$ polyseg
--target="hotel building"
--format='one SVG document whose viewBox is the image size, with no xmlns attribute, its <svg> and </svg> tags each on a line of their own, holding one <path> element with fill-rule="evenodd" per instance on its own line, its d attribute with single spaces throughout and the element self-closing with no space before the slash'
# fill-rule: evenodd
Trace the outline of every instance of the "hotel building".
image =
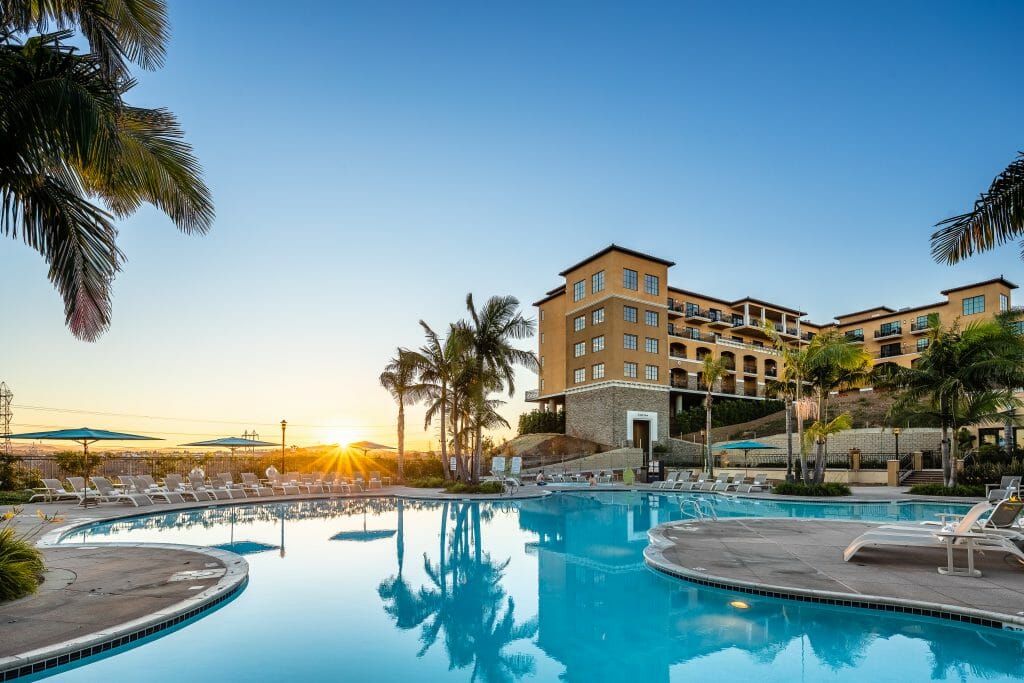
<svg viewBox="0 0 1024 683">
<path fill-rule="evenodd" d="M 699 402 L 704 394 L 700 376 L 704 357 L 725 358 L 729 372 L 712 390 L 716 397 L 764 400 L 766 382 L 781 375 L 782 357 L 764 326 L 773 327 L 784 344 L 805 345 L 819 332 L 833 328 L 870 352 L 878 363 L 894 363 L 908 367 L 927 345 L 928 317 L 934 312 L 944 324 L 978 315 L 991 315 L 1011 307 L 1010 292 L 1017 287 L 1001 277 L 942 291 L 945 301 L 897 310 L 883 306 L 837 316 L 835 323 L 815 324 L 804 318 L 804 311 L 750 297 L 732 301 L 668 285 L 668 271 L 674 262 L 612 245 L 558 273 L 565 281 L 538 301 L 538 355 L 540 366 L 538 390 L 527 392 L 526 400 L 537 402 L 541 410 L 566 412 L 566 433 L 615 447 L 632 446 L 649 450 L 653 443 L 667 440 L 671 415 Z"/>
</svg>

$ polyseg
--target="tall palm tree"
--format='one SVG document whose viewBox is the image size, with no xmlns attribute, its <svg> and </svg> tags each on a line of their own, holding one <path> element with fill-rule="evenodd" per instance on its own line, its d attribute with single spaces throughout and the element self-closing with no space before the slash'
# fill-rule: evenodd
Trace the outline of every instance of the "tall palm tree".
<svg viewBox="0 0 1024 683">
<path fill-rule="evenodd" d="M 1007 242 L 1024 236 L 1024 153 L 1019 153 L 1018 157 L 993 180 L 987 192 L 981 194 L 971 211 L 947 219 L 936 224 L 937 230 L 931 237 L 931 247 L 933 258 L 938 262 L 952 265 L 978 252 L 989 251 Z M 1024 239 L 1020 243 L 1020 255 L 1024 260 Z"/>
<path fill-rule="evenodd" d="M 457 413 L 460 403 L 458 399 L 459 388 L 464 370 L 465 344 L 464 335 L 455 333 L 452 328 L 444 340 L 422 319 L 419 323 L 425 332 L 426 342 L 417 352 L 412 352 L 412 359 L 427 401 L 427 407 L 424 418 L 424 429 L 428 428 L 436 418 L 440 426 L 440 446 L 443 472 L 446 478 L 450 477 L 448 462 L 448 434 L 452 422 L 457 426 Z M 458 471 L 462 473 L 461 453 L 457 448 L 455 453 Z"/>
<path fill-rule="evenodd" d="M 872 356 L 862 348 L 849 342 L 844 335 L 834 330 L 820 333 L 812 339 L 806 350 L 800 373 L 811 385 L 817 401 L 817 418 L 823 425 L 828 423 L 828 400 L 832 391 L 861 387 L 870 383 L 873 364 Z M 820 483 L 824 478 L 828 431 L 818 430 L 819 436 L 816 440 L 815 463 L 813 481 Z"/>
<path fill-rule="evenodd" d="M 465 326 L 471 342 L 477 376 L 491 375 L 494 379 L 494 385 L 507 389 L 510 397 L 515 394 L 514 375 L 515 366 L 520 365 L 534 371 L 538 369 L 538 360 L 533 352 L 515 348 L 511 343 L 533 337 L 535 330 L 535 322 L 523 316 L 519 310 L 519 300 L 511 296 L 495 296 L 488 299 L 479 311 L 475 307 L 471 292 L 466 299 L 466 306 L 470 317 Z M 479 480 L 481 467 L 482 421 L 478 420 L 476 426 L 473 478 L 474 482 Z M 476 393 L 482 392 L 492 383 L 478 380 L 473 386 Z M 475 396 L 475 405 L 482 406 L 484 396 Z"/>
<path fill-rule="evenodd" d="M 20 239 L 40 253 L 50 268 L 48 275 L 64 301 L 66 324 L 81 339 L 94 340 L 109 326 L 111 318 L 111 282 L 125 259 L 117 244 L 115 219 L 130 216 L 145 202 L 164 212 L 183 233 L 204 233 L 212 226 L 214 212 L 209 190 L 202 181 L 200 168 L 176 118 L 168 110 L 133 107 L 124 98 L 135 85 L 127 70 L 129 62 L 151 69 L 161 64 L 167 35 L 165 3 L 160 0 L 133 1 L 121 0 L 0 0 L 0 165 L 0 234 Z M 77 32 L 88 42 L 89 52 L 79 52 L 68 44 Z"/>
<path fill-rule="evenodd" d="M 1021 360 L 1024 353 L 1024 336 L 1014 327 L 999 320 L 976 321 L 961 329 L 957 323 L 949 327 L 940 325 L 937 314 L 929 318 L 928 346 L 911 368 L 889 367 L 879 377 L 879 384 L 899 391 L 890 412 L 890 418 L 902 419 L 908 415 L 929 415 L 938 421 L 942 431 L 941 448 L 944 483 L 949 487 L 956 483 L 956 469 L 952 461 L 950 431 L 967 424 L 998 420 L 1002 409 L 1022 405 L 1011 389 L 1024 385 L 1024 380 Z"/>
<path fill-rule="evenodd" d="M 803 392 L 805 387 L 805 376 L 808 356 L 806 349 L 783 339 L 773 325 L 766 322 L 761 326 L 774 344 L 782 359 L 783 366 L 780 380 L 767 383 L 766 390 L 777 396 L 783 396 L 786 403 L 787 465 L 787 482 L 795 478 L 792 472 L 793 452 L 792 442 L 794 417 L 794 408 L 798 408 L 795 421 L 798 439 L 801 477 L 806 484 L 810 482 L 807 459 L 807 452 L 804 436 Z"/>
<path fill-rule="evenodd" d="M 398 443 L 397 454 L 397 478 L 399 482 L 404 481 L 405 406 L 407 402 L 417 402 L 427 394 L 427 388 L 417 380 L 417 357 L 409 350 L 398 348 L 395 356 L 390 360 L 379 377 L 380 385 L 391 394 L 398 405 L 397 430 Z"/>
<path fill-rule="evenodd" d="M 727 374 L 728 368 L 728 360 L 722 357 L 714 358 L 709 354 L 704 357 L 701 375 L 701 382 L 706 391 L 705 401 L 706 421 L 705 470 L 709 476 L 713 474 L 714 469 L 711 451 L 712 437 L 712 393 L 719 380 Z"/>
</svg>

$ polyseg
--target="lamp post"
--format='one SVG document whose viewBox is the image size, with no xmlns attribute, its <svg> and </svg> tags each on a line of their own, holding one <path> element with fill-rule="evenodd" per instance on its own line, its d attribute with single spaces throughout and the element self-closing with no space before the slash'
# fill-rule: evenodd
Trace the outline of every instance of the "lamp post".
<svg viewBox="0 0 1024 683">
<path fill-rule="evenodd" d="M 894 427 L 892 430 L 895 440 L 895 457 L 897 461 L 900 459 L 899 446 L 899 437 L 902 430 L 898 427 Z"/>
<path fill-rule="evenodd" d="M 281 431 L 282 435 L 281 444 L 281 451 L 282 463 L 281 474 L 283 475 L 285 471 L 285 436 L 287 421 L 283 419 L 280 424 L 281 424 Z"/>
</svg>

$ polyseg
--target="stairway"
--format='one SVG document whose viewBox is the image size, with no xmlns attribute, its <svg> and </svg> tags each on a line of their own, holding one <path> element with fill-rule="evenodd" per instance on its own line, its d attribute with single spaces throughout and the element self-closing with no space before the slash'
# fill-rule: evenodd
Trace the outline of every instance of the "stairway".
<svg viewBox="0 0 1024 683">
<path fill-rule="evenodd" d="M 931 469 L 927 470 L 917 470 L 911 473 L 902 483 L 903 485 L 910 486 L 917 484 L 937 483 L 942 485 L 943 481 L 943 473 L 941 469 Z"/>
</svg>

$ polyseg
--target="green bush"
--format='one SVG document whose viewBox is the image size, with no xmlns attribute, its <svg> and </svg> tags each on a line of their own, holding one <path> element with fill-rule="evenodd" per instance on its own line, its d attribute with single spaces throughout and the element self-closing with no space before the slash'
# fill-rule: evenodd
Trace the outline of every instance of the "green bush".
<svg viewBox="0 0 1024 683">
<path fill-rule="evenodd" d="M 12 527 L 0 528 L 0 602 L 16 599 L 35 592 L 41 579 L 44 567 L 41 553 L 28 540 L 18 537 Z"/>
<path fill-rule="evenodd" d="M 88 470 L 89 474 L 95 473 L 97 466 L 103 462 L 104 456 L 97 453 L 91 453 L 87 456 L 83 453 L 76 451 L 65 451 L 57 453 L 54 457 L 54 460 L 62 472 L 67 476 L 85 476 Z"/>
<path fill-rule="evenodd" d="M 28 502 L 32 495 L 30 491 L 24 490 L 17 491 L 0 491 L 0 505 L 19 505 Z"/>
<path fill-rule="evenodd" d="M 21 459 L 12 455 L 0 455 L 0 489 L 7 491 L 21 491 L 28 488 L 32 488 L 40 485 L 40 471 L 26 467 L 21 463 Z"/>
<path fill-rule="evenodd" d="M 713 402 L 712 410 L 712 427 L 728 426 L 749 421 L 784 410 L 784 403 L 776 400 L 755 401 L 749 400 L 732 399 Z M 673 416 L 671 426 L 671 434 L 686 434 L 699 431 L 705 428 L 706 422 L 706 411 L 702 405 L 695 405 Z"/>
<path fill-rule="evenodd" d="M 446 483 L 442 477 L 423 477 L 407 481 L 408 486 L 416 488 L 444 488 Z"/>
<path fill-rule="evenodd" d="M 503 492 L 503 486 L 501 482 L 495 481 L 487 481 L 476 485 L 462 482 L 454 482 L 445 488 L 450 493 L 460 493 L 473 494 L 477 493 L 486 494 L 498 494 Z"/>
<path fill-rule="evenodd" d="M 927 484 L 918 484 L 911 487 L 909 491 L 910 494 L 921 495 L 957 497 L 985 497 L 985 489 L 984 485 L 964 485 L 960 484 L 950 487 L 937 483 L 929 483 Z"/>
<path fill-rule="evenodd" d="M 774 486 L 773 492 L 782 495 L 807 496 L 818 496 L 825 497 L 846 496 L 851 494 L 850 488 L 847 484 L 836 482 L 828 482 L 817 484 L 804 484 L 801 482 L 783 482 Z"/>
<path fill-rule="evenodd" d="M 979 464 L 1008 464 L 1012 461 L 1010 454 L 994 444 L 984 444 L 976 449 L 976 462 Z"/>
<path fill-rule="evenodd" d="M 535 410 L 521 415 L 520 414 L 518 426 L 518 435 L 537 433 L 554 433 L 565 434 L 565 412 L 558 413 L 549 411 L 543 411 Z"/>
<path fill-rule="evenodd" d="M 1012 458 L 1009 462 L 995 463 L 991 462 L 973 463 L 957 475 L 958 483 L 966 485 L 982 485 L 992 483 L 999 483 L 1003 476 L 1024 476 L 1024 461 L 1020 458 Z"/>
</svg>

